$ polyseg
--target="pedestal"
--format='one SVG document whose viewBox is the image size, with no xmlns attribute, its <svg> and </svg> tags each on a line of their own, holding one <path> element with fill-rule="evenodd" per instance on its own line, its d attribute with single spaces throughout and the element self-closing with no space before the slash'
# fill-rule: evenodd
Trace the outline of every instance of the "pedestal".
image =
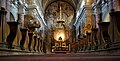
<svg viewBox="0 0 120 61">
<path fill-rule="evenodd" d="M 120 34 L 120 11 L 114 11 L 116 12 L 111 12 L 110 14 L 111 18 L 114 18 L 111 20 L 113 23 L 113 20 L 115 25 L 116 23 L 116 26 Z"/>
<path fill-rule="evenodd" d="M 84 44 L 83 50 L 86 50 L 87 46 L 86 44 L 87 42 L 87 38 L 86 40 L 87 36 L 84 35 L 83 38 L 83 42 L 84 40 L 83 44 Z"/>
<path fill-rule="evenodd" d="M 111 13 L 110 11 L 110 16 L 111 24 L 110 22 L 111 28 L 111 32 L 109 33 L 113 36 L 111 36 L 112 42 L 111 40 L 113 47 L 117 47 L 120 46 L 120 11 L 112 11 Z"/>
<path fill-rule="evenodd" d="M 38 36 L 34 36 L 34 51 L 36 51 L 35 47 L 36 49 L 36 45 L 37 43 L 36 44 L 37 40 L 36 41 L 37 37 Z"/>
<path fill-rule="evenodd" d="M 94 47 L 95 50 L 98 49 L 98 37 L 97 39 L 98 28 L 94 28 L 92 29 L 93 35 L 92 40 L 94 44 L 95 48 Z"/>
<path fill-rule="evenodd" d="M 104 40 L 106 45 L 105 44 L 105 48 L 109 48 L 111 43 L 110 37 L 108 33 L 108 27 L 110 23 L 111 22 L 102 22 L 98 24 L 101 26 L 102 35 L 100 36 L 103 36 Z"/>
<path fill-rule="evenodd" d="M 82 51 L 84 46 L 83 42 L 83 38 L 80 38 L 80 51 Z"/>
<path fill-rule="evenodd" d="M 8 47 L 8 48 L 12 49 L 13 47 L 13 45 L 12 45 L 17 33 L 18 23 L 19 22 L 7 22 L 10 28 L 10 32 L 8 36 L 7 37 L 7 41 L 6 39 Z"/>
<path fill-rule="evenodd" d="M 28 33 L 29 39 L 28 47 L 29 51 L 33 50 L 31 49 L 31 45 L 33 38 L 33 33 L 31 32 Z"/>
<path fill-rule="evenodd" d="M 38 42 L 37 51 L 40 51 L 40 38 L 36 38 L 39 40 L 37 40 Z"/>
<path fill-rule="evenodd" d="M 40 51 L 43 52 L 43 40 L 40 40 Z"/>
<path fill-rule="evenodd" d="M 88 42 L 87 40 L 88 44 L 87 43 L 88 47 L 87 45 L 89 51 L 90 49 L 91 51 L 92 44 L 91 37 L 91 33 L 87 33 L 88 40 L 87 38 Z"/>
<path fill-rule="evenodd" d="M 26 39 L 27 29 L 23 28 L 21 29 L 20 30 L 22 34 L 22 39 L 20 41 L 20 46 L 21 50 L 24 50 L 24 44 Z"/>
<path fill-rule="evenodd" d="M 46 45 L 47 45 L 43 40 L 42 44 L 42 48 L 44 53 L 46 53 Z"/>
</svg>

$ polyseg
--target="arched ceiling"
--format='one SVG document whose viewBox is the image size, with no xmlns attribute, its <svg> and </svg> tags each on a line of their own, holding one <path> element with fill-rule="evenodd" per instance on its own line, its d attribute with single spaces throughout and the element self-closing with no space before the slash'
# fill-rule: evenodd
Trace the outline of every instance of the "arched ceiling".
<svg viewBox="0 0 120 61">
<path fill-rule="evenodd" d="M 44 10 L 53 2 L 55 1 L 59 1 L 59 0 L 42 0 L 42 6 Z M 69 3 L 75 10 L 78 3 L 78 1 L 81 1 L 79 0 L 61 0 L 60 1 L 64 1 L 68 3 Z"/>
<path fill-rule="evenodd" d="M 52 3 L 46 8 L 45 13 L 45 19 L 50 22 L 50 23 L 54 25 L 55 24 L 57 20 L 62 20 L 60 19 L 64 20 L 66 25 L 70 24 L 73 19 L 75 11 L 73 7 L 68 3 L 64 1 L 55 1 Z M 60 8 L 61 8 L 61 9 L 60 10 Z"/>
</svg>

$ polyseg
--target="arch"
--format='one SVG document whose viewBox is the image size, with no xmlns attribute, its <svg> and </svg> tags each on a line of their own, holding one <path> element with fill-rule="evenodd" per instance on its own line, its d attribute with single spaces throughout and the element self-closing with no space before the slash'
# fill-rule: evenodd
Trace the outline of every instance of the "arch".
<svg viewBox="0 0 120 61">
<path fill-rule="evenodd" d="M 10 12 L 10 21 L 15 21 L 15 19 L 14 15 Z"/>
<path fill-rule="evenodd" d="M 55 1 L 49 5 L 48 8 L 45 11 L 44 17 L 46 20 L 53 20 L 53 21 L 50 21 L 51 23 L 55 23 L 55 22 L 60 16 L 59 15 L 60 15 L 60 9 L 59 9 L 59 5 L 58 4 L 59 4 L 59 1 Z M 60 1 L 61 3 L 60 5 L 61 6 L 61 14 L 63 15 L 61 16 L 63 20 L 65 20 L 65 22 L 66 24 L 70 24 L 71 23 L 74 17 L 75 14 L 75 11 L 74 8 L 71 5 L 63 1 Z M 55 21 L 54 20 L 55 20 Z"/>
<path fill-rule="evenodd" d="M 59 1 L 59 0 L 52 0 L 54 1 L 51 1 L 47 4 L 46 5 L 44 11 L 46 11 L 49 6 L 50 5 L 55 2 Z M 60 0 L 61 1 L 64 2 L 68 3 L 74 10 L 75 12 L 76 9 L 74 5 L 73 7 L 73 4 L 69 2 L 64 0 Z"/>
</svg>

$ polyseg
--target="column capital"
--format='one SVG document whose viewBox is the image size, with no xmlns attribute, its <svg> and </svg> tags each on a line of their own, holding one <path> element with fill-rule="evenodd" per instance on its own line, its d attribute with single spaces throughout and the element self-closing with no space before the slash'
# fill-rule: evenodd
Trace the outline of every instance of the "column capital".
<svg viewBox="0 0 120 61">
<path fill-rule="evenodd" d="M 1 14 L 6 15 L 7 13 L 7 11 L 3 8 L 1 8 L 0 13 Z"/>
</svg>

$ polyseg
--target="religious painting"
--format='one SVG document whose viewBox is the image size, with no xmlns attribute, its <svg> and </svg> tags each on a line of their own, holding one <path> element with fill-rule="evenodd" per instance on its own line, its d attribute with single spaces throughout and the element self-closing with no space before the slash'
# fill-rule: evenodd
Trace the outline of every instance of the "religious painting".
<svg viewBox="0 0 120 61">
<path fill-rule="evenodd" d="M 65 19 L 65 23 L 68 24 L 72 21 L 74 14 L 74 12 L 73 7 L 66 2 L 60 1 L 56 1 L 52 3 L 51 3 L 48 7 L 45 12 L 45 16 L 46 20 L 51 22 L 51 24 L 53 24 L 57 21 L 56 20 L 60 18 L 60 6 L 61 8 L 61 17 L 64 21 Z"/>
</svg>

